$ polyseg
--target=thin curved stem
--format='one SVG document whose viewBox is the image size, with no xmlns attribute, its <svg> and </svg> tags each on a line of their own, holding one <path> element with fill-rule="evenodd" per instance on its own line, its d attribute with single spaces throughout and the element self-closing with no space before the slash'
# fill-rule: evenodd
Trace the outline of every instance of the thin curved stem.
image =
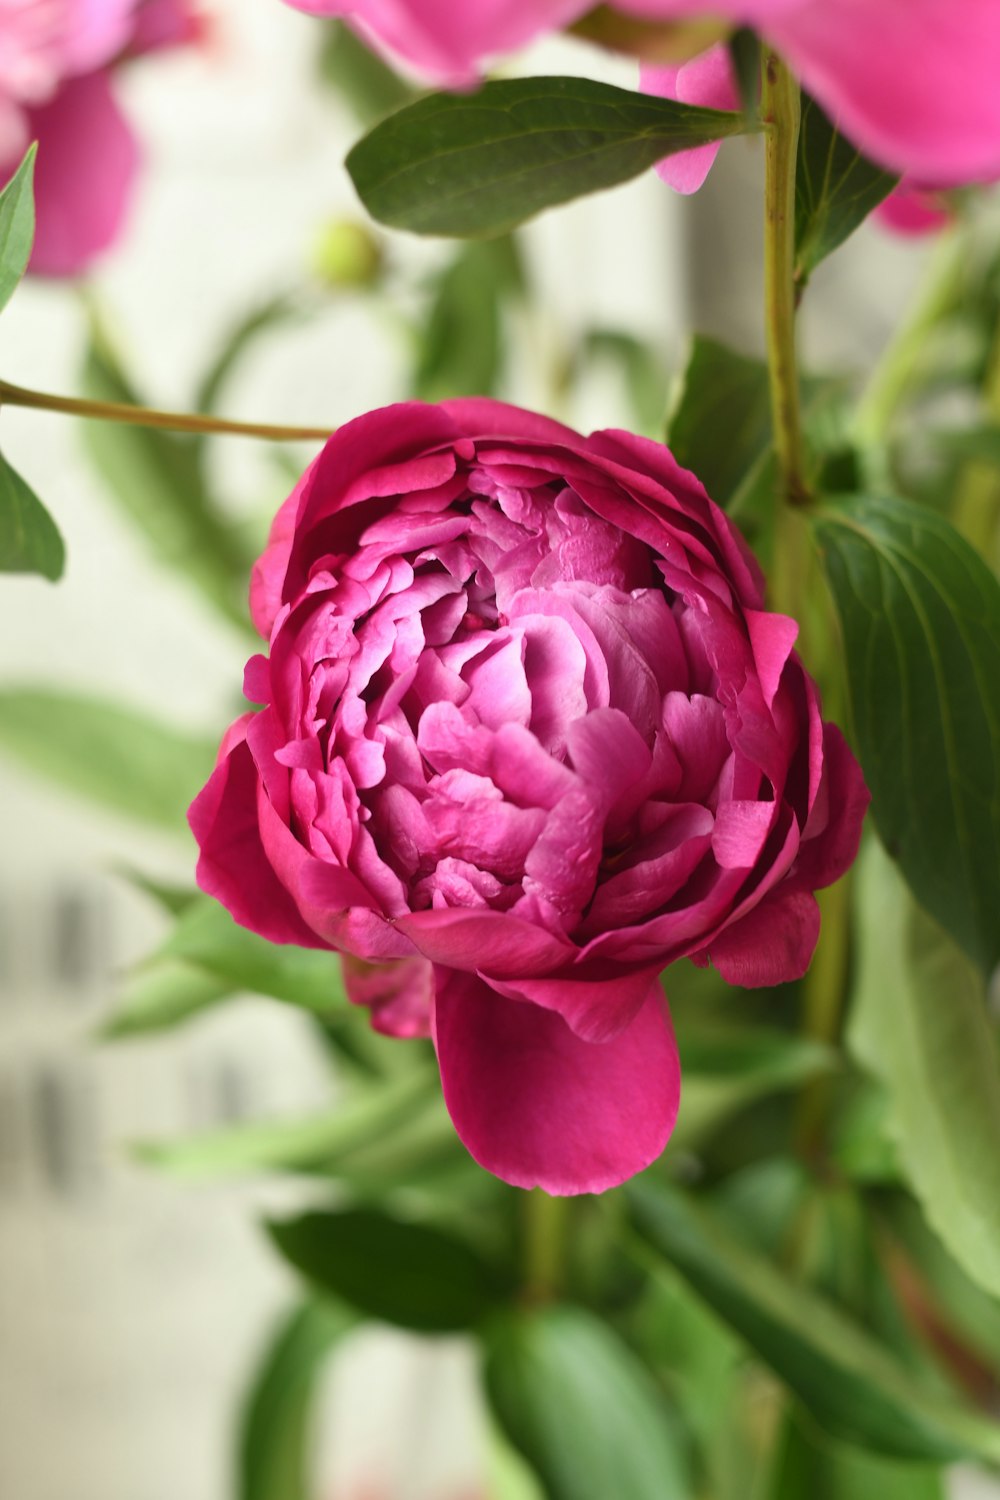
<svg viewBox="0 0 1000 1500">
<path fill-rule="evenodd" d="M 764 49 L 762 73 L 762 112 L 765 128 L 765 317 L 774 440 L 784 499 L 795 506 L 809 499 L 806 479 L 795 336 L 796 294 L 795 271 L 795 183 L 801 108 L 799 85 L 775 52 Z"/>
<path fill-rule="evenodd" d="M 5 404 L 30 409 L 50 411 L 84 418 L 173 431 L 207 435 L 234 435 L 274 441 L 325 441 L 335 429 L 250 423 L 200 414 L 171 412 L 123 403 L 96 401 L 55 395 L 31 390 L 0 380 L 0 408 Z"/>
</svg>

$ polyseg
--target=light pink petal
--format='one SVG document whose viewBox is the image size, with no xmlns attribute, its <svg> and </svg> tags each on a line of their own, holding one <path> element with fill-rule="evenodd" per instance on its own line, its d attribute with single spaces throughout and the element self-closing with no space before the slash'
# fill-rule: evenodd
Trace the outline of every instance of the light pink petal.
<svg viewBox="0 0 1000 1500">
<path fill-rule="evenodd" d="M 1000 172 L 1000 6 L 993 0 L 813 0 L 808 0 L 767 22 L 767 36 L 786 57 L 803 82 L 856 145 L 886 167 L 944 185 L 991 178 Z"/>
<path fill-rule="evenodd" d="M 501 996 L 476 977 L 436 970 L 435 1039 L 446 1105 L 463 1143 L 481 1166 L 522 1189 L 538 1186 L 555 1195 L 605 1192 L 646 1167 L 662 1152 L 675 1123 L 680 1093 L 680 1073 L 675 1044 L 660 987 L 655 980 L 633 1022 L 612 1041 L 594 1044 L 580 1040 L 555 1012 Z"/>
<path fill-rule="evenodd" d="M 740 920 L 724 929 L 696 959 L 707 957 L 727 983 L 747 988 L 772 986 L 801 978 L 807 971 L 819 936 L 820 922 L 819 907 L 812 893 L 779 886 Z"/>
<path fill-rule="evenodd" d="M 640 87 L 646 93 L 692 105 L 725 111 L 739 109 L 740 101 L 734 81 L 727 47 L 720 43 L 679 67 L 643 66 L 640 75 Z M 679 193 L 690 194 L 702 187 L 722 143 L 714 143 L 674 154 L 658 163 L 656 169 L 661 179 Z"/>
<path fill-rule="evenodd" d="M 30 131 L 39 143 L 35 180 L 37 222 L 30 269 L 38 273 L 55 276 L 76 276 L 85 271 L 96 257 L 114 243 L 123 226 L 139 161 L 137 143 L 115 100 L 107 73 L 98 72 L 68 80 L 49 103 L 30 111 Z"/>
<path fill-rule="evenodd" d="M 943 229 L 954 216 L 942 192 L 930 188 L 924 188 L 915 183 L 905 181 L 875 208 L 873 216 L 882 227 L 902 236 L 919 236 Z"/>
<path fill-rule="evenodd" d="M 347 14 L 365 37 L 404 60 L 422 74 L 455 87 L 471 85 L 486 58 L 515 50 L 540 32 L 558 28 L 587 8 L 587 0 L 464 0 L 450 4 L 439 2 L 416 4 L 411 0 L 288 0 L 298 8 L 314 15 Z"/>
<path fill-rule="evenodd" d="M 712 839 L 712 850 L 718 864 L 725 869 L 752 869 L 760 856 L 775 821 L 778 805 L 773 802 L 734 800 L 722 803 L 717 811 Z"/>
</svg>

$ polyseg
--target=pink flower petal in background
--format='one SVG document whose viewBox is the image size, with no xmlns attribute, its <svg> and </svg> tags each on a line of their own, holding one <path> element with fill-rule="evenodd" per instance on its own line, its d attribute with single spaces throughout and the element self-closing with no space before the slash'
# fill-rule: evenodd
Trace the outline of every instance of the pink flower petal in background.
<svg viewBox="0 0 1000 1500">
<path fill-rule="evenodd" d="M 688 104 L 722 110 L 739 109 L 739 100 L 727 48 L 721 43 L 681 66 L 671 67 L 643 65 L 640 76 L 641 87 L 646 93 Z M 722 143 L 713 143 L 670 156 L 657 164 L 657 174 L 677 192 L 687 195 L 696 191 L 703 185 Z"/>
<path fill-rule="evenodd" d="M 73 276 L 83 271 L 94 257 L 113 243 L 123 227 L 140 158 L 137 142 L 115 99 L 108 73 L 98 71 L 67 81 L 51 102 L 29 112 L 31 133 L 40 143 L 36 167 L 36 234 L 30 269 L 50 276 Z"/>
<path fill-rule="evenodd" d="M 874 211 L 873 217 L 882 227 L 900 235 L 917 237 L 943 229 L 952 219 L 953 215 L 947 201 L 937 189 L 921 186 L 910 180 L 904 180 Z"/>
</svg>

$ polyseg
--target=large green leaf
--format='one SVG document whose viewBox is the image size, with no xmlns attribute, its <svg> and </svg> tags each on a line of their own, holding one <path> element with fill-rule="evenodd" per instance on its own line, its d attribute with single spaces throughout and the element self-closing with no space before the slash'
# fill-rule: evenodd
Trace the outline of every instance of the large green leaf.
<svg viewBox="0 0 1000 1500">
<path fill-rule="evenodd" d="M 322 1014 L 342 1008 L 346 1003 L 339 956 L 331 951 L 275 944 L 238 925 L 224 908 L 211 897 L 199 897 L 181 915 L 176 926 L 160 952 L 167 957 L 184 960 L 234 988 L 271 996 Z"/>
<path fill-rule="evenodd" d="M 331 1302 L 316 1300 L 305 1303 L 284 1320 L 269 1345 L 248 1389 L 239 1421 L 237 1487 L 236 1500 L 311 1500 L 313 1492 L 310 1473 L 310 1422 L 318 1380 L 327 1361 L 343 1337 L 356 1326 L 357 1316 Z"/>
<path fill-rule="evenodd" d="M 838 131 L 811 97 L 803 97 L 796 180 L 796 279 L 802 287 L 818 264 L 842 244 L 894 187 L 899 179 L 869 161 Z"/>
<path fill-rule="evenodd" d="M 446 1333 L 471 1329 L 503 1304 L 514 1288 L 498 1270 L 481 1258 L 468 1242 L 434 1226 L 401 1220 L 376 1209 L 356 1209 L 311 1212 L 294 1219 L 269 1224 L 270 1235 L 285 1258 L 314 1285 L 351 1305 L 365 1316 L 421 1332 Z"/>
<path fill-rule="evenodd" d="M 552 206 L 628 180 L 670 154 L 758 127 L 738 115 L 706 110 L 578 78 L 535 78 L 489 82 L 475 94 L 436 94 L 419 100 L 382 122 L 350 151 L 346 163 L 358 194 L 375 220 L 417 233 L 476 238 L 504 233 Z"/>
<path fill-rule="evenodd" d="M 927 1219 L 968 1274 L 992 1295 L 1000 1297 L 1000 1038 L 987 1010 L 983 983 L 977 971 L 939 928 L 916 907 L 884 852 L 872 841 L 861 863 L 859 891 L 860 933 L 859 969 L 850 1028 L 850 1042 L 861 1063 L 884 1084 L 891 1102 L 889 1126 L 907 1176 L 923 1206 Z"/>
<path fill-rule="evenodd" d="M 11 465 L 0 454 L 0 572 L 36 573 L 52 581 L 59 579 L 64 569 L 65 551 L 63 540 L 52 517 L 30 487 Z"/>
<path fill-rule="evenodd" d="M 818 1421 L 839 1438 L 885 1454 L 911 1460 L 940 1463 L 966 1456 L 981 1456 L 1000 1461 L 1000 1427 L 928 1393 L 871 1335 L 830 1301 L 784 1274 L 771 1260 L 742 1244 L 684 1195 L 647 1177 L 626 1188 L 636 1228 L 651 1248 L 671 1262 L 703 1300 L 766 1362 Z"/>
<path fill-rule="evenodd" d="M 19 758 L 31 771 L 58 782 L 76 794 L 116 811 L 186 837 L 186 809 L 214 766 L 216 747 L 212 742 L 181 733 L 172 726 L 118 704 L 64 692 L 28 687 L 0 688 L 0 750 Z"/>
<path fill-rule="evenodd" d="M 897 499 L 858 497 L 818 513 L 815 533 L 842 623 L 855 730 L 878 830 L 919 900 L 986 971 L 1000 958 L 1000 582 L 942 516 Z"/>
<path fill-rule="evenodd" d="M 0 194 L 0 311 L 6 306 L 27 269 L 35 233 L 35 218 L 33 182 L 37 143 L 32 143 L 16 172 Z"/>
<path fill-rule="evenodd" d="M 929 1466 L 887 1461 L 830 1440 L 799 1414 L 788 1416 L 779 1438 L 774 1469 L 762 1500 L 945 1500 L 944 1482 L 940 1470 Z"/>
<path fill-rule="evenodd" d="M 490 1406 L 508 1437 L 541 1478 L 548 1500 L 681 1500 L 687 1500 L 690 1489 L 670 1411 L 643 1366 L 608 1325 L 579 1307 L 552 1306 L 533 1311 L 514 1311 L 490 1324 L 486 1337 L 484 1375 Z"/>
</svg>

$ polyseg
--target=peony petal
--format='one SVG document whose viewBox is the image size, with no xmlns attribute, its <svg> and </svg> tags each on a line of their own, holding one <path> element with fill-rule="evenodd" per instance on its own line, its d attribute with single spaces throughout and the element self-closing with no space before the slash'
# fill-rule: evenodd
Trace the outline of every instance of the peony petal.
<svg viewBox="0 0 1000 1500">
<path fill-rule="evenodd" d="M 644 1004 L 659 970 L 648 968 L 631 972 L 612 965 L 577 966 L 560 976 L 544 979 L 499 980 L 485 973 L 479 975 L 499 994 L 557 1012 L 580 1040 L 602 1045 L 617 1037 L 633 1020 Z"/>
<path fill-rule="evenodd" d="M 740 103 L 727 47 L 721 43 L 678 67 L 643 66 L 640 75 L 640 87 L 646 93 L 692 105 L 720 110 L 738 110 Z M 702 186 L 720 149 L 721 141 L 674 154 L 658 163 L 656 169 L 662 180 L 680 194 L 691 194 Z"/>
<path fill-rule="evenodd" d="M 679 1063 L 662 993 L 655 980 L 636 1018 L 617 1038 L 602 1044 L 580 1041 L 557 1014 L 529 1003 L 508 1000 L 474 977 L 440 969 L 436 970 L 435 1039 L 446 1105 L 463 1143 L 481 1165 L 513 1185 L 561 1195 L 603 1192 L 645 1168 L 663 1151 L 676 1119 L 680 1090 Z"/>
<path fill-rule="evenodd" d="M 257 815 L 258 774 L 245 739 L 246 726 L 253 716 L 247 715 L 228 730 L 214 774 L 190 807 L 188 819 L 201 851 L 197 868 L 198 887 L 221 902 L 238 923 L 275 942 L 314 947 L 328 946 L 305 924 L 286 887 L 282 885 L 263 849 Z"/>
<path fill-rule="evenodd" d="M 811 889 L 821 889 L 835 882 L 851 867 L 857 855 L 865 814 L 871 799 L 862 771 L 838 727 L 832 724 L 825 724 L 823 737 L 824 755 L 823 790 L 828 802 L 828 822 L 822 832 L 810 837 L 808 825 L 795 865 L 794 878 Z"/>
<path fill-rule="evenodd" d="M 801 978 L 808 969 L 820 930 L 819 907 L 813 895 L 806 891 L 780 887 L 768 895 L 744 917 L 724 930 L 694 960 L 707 957 L 727 983 L 747 988 L 772 986 Z"/>
<path fill-rule="evenodd" d="M 399 1038 L 428 1037 L 431 1032 L 433 986 L 433 969 L 422 957 L 411 957 L 391 962 L 373 964 L 346 953 L 341 961 L 347 997 L 351 1002 L 370 1009 L 372 1028 L 384 1034 Z"/>
<path fill-rule="evenodd" d="M 100 253 L 110 248 L 122 229 L 139 163 L 139 147 L 113 96 L 109 75 L 102 71 L 67 80 L 49 103 L 29 111 L 30 128 L 39 145 L 35 176 L 36 232 L 31 262 L 33 272 L 54 276 L 80 275 Z"/>
</svg>

